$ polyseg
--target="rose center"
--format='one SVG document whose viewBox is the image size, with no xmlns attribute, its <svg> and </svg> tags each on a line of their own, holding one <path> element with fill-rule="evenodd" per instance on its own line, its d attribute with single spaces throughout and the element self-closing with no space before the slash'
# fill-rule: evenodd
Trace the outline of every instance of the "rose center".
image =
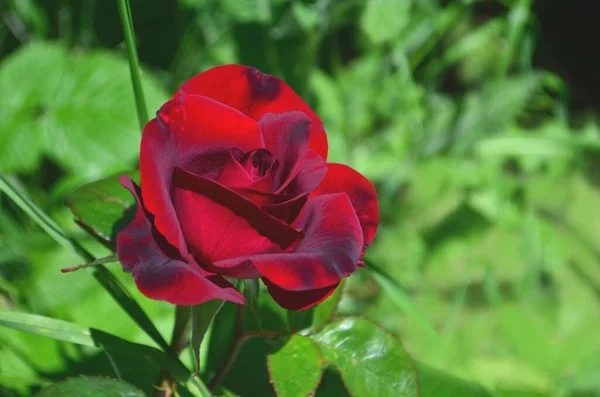
<svg viewBox="0 0 600 397">
<path fill-rule="evenodd" d="M 277 163 L 269 151 L 265 149 L 258 149 L 243 155 L 239 162 L 253 179 L 258 179 L 264 176 L 268 173 L 274 171 L 274 167 L 276 167 Z"/>
</svg>

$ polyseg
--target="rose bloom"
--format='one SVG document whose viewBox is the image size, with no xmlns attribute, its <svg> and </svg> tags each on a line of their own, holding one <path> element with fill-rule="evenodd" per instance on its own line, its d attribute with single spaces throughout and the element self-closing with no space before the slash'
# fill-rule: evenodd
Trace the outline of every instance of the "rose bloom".
<svg viewBox="0 0 600 397">
<path fill-rule="evenodd" d="M 117 253 L 124 270 L 132 273 L 138 288 L 147 297 L 180 305 L 197 305 L 214 298 L 244 304 L 244 297 L 225 277 L 240 279 L 260 278 L 278 305 L 291 310 L 303 310 L 311 307 L 328 297 L 344 277 L 351 275 L 362 262 L 365 249 L 373 241 L 379 221 L 377 197 L 373 185 L 359 173 L 348 166 L 326 162 L 328 148 L 326 135 L 321 120 L 288 85 L 274 77 L 247 66 L 225 65 L 208 70 L 187 81 L 144 128 L 140 156 L 141 188 L 124 175 L 119 181 L 130 191 L 137 201 L 136 218 L 117 236 Z"/>
</svg>

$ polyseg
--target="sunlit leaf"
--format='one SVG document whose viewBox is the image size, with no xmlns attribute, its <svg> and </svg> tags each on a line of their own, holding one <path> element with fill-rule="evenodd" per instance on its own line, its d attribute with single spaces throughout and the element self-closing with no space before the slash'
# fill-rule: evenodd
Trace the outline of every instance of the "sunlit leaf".
<svg viewBox="0 0 600 397">
<path fill-rule="evenodd" d="M 138 155 L 140 134 L 129 77 L 128 63 L 125 59 L 109 52 L 101 51 L 88 52 L 68 50 L 65 45 L 55 42 L 41 42 L 35 41 L 22 47 L 4 60 L 0 66 L 0 128 L 3 132 L 0 139 L 0 171 L 30 171 L 38 164 L 43 153 L 69 172 L 91 178 L 130 168 Z M 146 75 L 142 78 L 150 110 L 157 110 L 168 97 L 155 80 Z"/>
<path fill-rule="evenodd" d="M 309 337 L 318 344 L 326 361 L 337 367 L 346 386 L 352 395 L 359 396 L 367 396 L 371 395 L 385 397 L 418 396 L 417 376 L 411 359 L 403 349 L 399 341 L 386 331 L 368 320 L 357 318 L 347 318 L 329 324 L 318 333 Z"/>
<path fill-rule="evenodd" d="M 287 339 L 280 340 L 280 342 L 268 356 L 268 367 L 271 380 L 278 396 L 301 397 L 305 397 L 312 394 L 318 386 L 324 367 L 324 363 L 319 349 L 313 341 L 306 337 L 294 335 Z"/>
</svg>

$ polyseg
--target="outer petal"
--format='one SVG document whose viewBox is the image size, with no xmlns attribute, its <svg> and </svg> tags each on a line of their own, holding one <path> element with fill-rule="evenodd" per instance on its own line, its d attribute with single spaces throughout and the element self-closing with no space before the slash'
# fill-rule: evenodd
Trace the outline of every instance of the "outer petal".
<svg viewBox="0 0 600 397">
<path fill-rule="evenodd" d="M 185 255 L 187 251 L 170 197 L 170 189 L 173 171 L 176 166 L 191 169 L 195 172 L 213 178 L 219 175 L 220 168 L 229 155 L 231 148 L 237 148 L 244 152 L 264 147 L 258 124 L 238 111 L 208 98 L 199 96 L 179 96 L 166 103 L 158 113 L 158 117 L 147 124 L 142 137 L 140 160 L 141 181 L 143 188 L 143 197 L 146 208 L 155 216 L 154 225 L 164 235 L 168 242 L 175 246 Z"/>
<path fill-rule="evenodd" d="M 208 266 L 214 262 L 229 258 L 271 252 L 281 252 L 302 236 L 301 232 L 265 212 L 250 201 L 216 182 L 177 168 L 174 175 L 173 192 L 173 199 L 178 217 L 189 248 L 199 260 Z M 235 277 L 247 277 L 247 275 L 236 274 Z"/>
<path fill-rule="evenodd" d="M 297 110 L 306 114 L 312 121 L 309 146 L 318 152 L 326 160 L 328 147 L 326 135 L 321 121 L 318 117 L 310 108 L 288 85 L 277 78 L 261 72 L 254 68 L 242 65 L 225 65 L 210 69 L 197 75 L 185 83 L 178 91 L 182 94 L 191 94 L 207 96 L 234 108 L 256 120 L 260 119 L 265 113 L 280 113 Z"/>
<path fill-rule="evenodd" d="M 270 294 L 277 303 L 285 309 L 299 311 L 308 309 L 328 298 L 335 290 L 339 283 L 325 288 L 305 291 L 287 291 L 278 287 L 264 278 L 263 280 Z"/>
<path fill-rule="evenodd" d="M 228 282 L 220 276 L 205 271 L 191 258 L 183 259 L 174 247 L 168 244 L 153 226 L 141 200 L 139 187 L 127 177 L 121 176 L 121 184 L 129 190 L 137 201 L 137 208 L 134 220 L 117 235 L 117 253 L 125 271 L 132 273 L 139 290 L 149 298 L 168 301 L 173 304 L 184 305 L 193 305 L 216 299 L 221 299 L 240 304 L 244 304 L 244 297 Z"/>
<path fill-rule="evenodd" d="M 292 226 L 304 229 L 305 235 L 293 251 L 287 253 L 255 255 L 216 262 L 214 267 L 231 268 L 247 260 L 252 262 L 262 277 L 278 287 L 288 291 L 304 291 L 321 289 L 335 285 L 343 278 L 353 273 L 358 262 L 363 244 L 363 237 L 358 218 L 346 194 L 337 194 L 316 197 L 308 200 Z"/>
<path fill-rule="evenodd" d="M 324 179 L 310 197 L 338 193 L 346 193 L 355 209 L 363 231 L 365 248 L 370 245 L 374 238 L 379 224 L 379 211 L 376 191 L 372 183 L 357 171 L 343 164 L 329 163 L 327 165 L 328 169 Z"/>
</svg>

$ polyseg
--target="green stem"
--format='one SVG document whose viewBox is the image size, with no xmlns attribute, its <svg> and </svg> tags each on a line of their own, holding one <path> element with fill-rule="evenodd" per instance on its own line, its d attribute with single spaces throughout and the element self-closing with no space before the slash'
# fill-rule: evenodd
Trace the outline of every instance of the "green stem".
<svg viewBox="0 0 600 397">
<path fill-rule="evenodd" d="M 172 334 L 171 345 L 172 350 L 178 355 L 189 346 L 190 333 L 191 331 L 192 311 L 190 306 L 183 306 L 177 305 L 175 311 L 175 321 Z"/>
<path fill-rule="evenodd" d="M 61 269 L 61 273 L 68 273 L 79 270 L 108 263 L 114 262 L 118 262 L 118 256 L 113 254 L 106 257 L 101 258 L 93 260 L 93 261 L 86 264 L 76 265 Z"/>
<path fill-rule="evenodd" d="M 131 79 L 135 100 L 139 124 L 141 129 L 143 129 L 148 120 L 148 115 L 141 79 L 140 68 L 137 53 L 131 12 L 129 0 L 118 0 L 119 12 L 123 26 L 124 34 L 129 60 Z"/>
</svg>

